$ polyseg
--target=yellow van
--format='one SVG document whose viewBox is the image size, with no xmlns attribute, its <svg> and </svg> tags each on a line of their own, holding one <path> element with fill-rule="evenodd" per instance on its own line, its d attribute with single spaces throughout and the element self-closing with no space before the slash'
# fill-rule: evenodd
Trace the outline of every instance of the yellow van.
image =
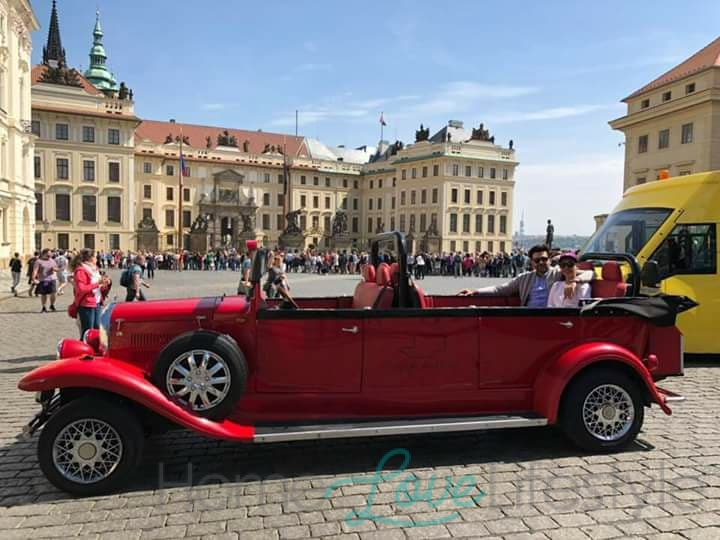
<svg viewBox="0 0 720 540">
<path fill-rule="evenodd" d="M 589 240 L 582 252 L 628 253 L 635 256 L 641 268 L 648 261 L 656 261 L 662 293 L 684 295 L 698 302 L 700 306 L 679 315 L 678 325 L 685 337 L 685 353 L 691 357 L 720 358 L 720 279 L 718 275 L 718 253 L 717 230 L 720 219 L 720 172 L 710 172 L 658 180 L 629 189 L 601 227 Z"/>
</svg>

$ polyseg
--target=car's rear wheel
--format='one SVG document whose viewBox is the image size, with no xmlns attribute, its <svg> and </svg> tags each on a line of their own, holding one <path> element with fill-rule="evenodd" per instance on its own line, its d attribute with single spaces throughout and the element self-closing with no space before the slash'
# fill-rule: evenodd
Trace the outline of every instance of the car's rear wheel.
<svg viewBox="0 0 720 540">
<path fill-rule="evenodd" d="M 130 478 L 139 463 L 141 457 L 144 440 L 141 423 L 132 410 L 118 402 L 95 397 L 84 397 L 72 401 L 53 414 L 41 431 L 38 444 L 38 458 L 41 469 L 49 481 L 58 488 L 74 495 L 89 496 L 102 494 L 114 491 Z"/>
<path fill-rule="evenodd" d="M 572 383 L 563 400 L 561 413 L 561 427 L 569 438 L 583 449 L 593 452 L 610 451 L 623 448 L 633 441 L 641 429 L 644 419 L 644 402 L 642 393 L 636 381 L 622 371 L 611 369 L 595 369 L 579 375 Z"/>
<path fill-rule="evenodd" d="M 153 381 L 167 396 L 189 408 L 197 415 L 216 420 L 221 420 L 228 416 L 245 389 L 247 377 L 247 365 L 244 357 L 234 341 L 223 335 L 201 331 L 181 336 L 174 340 L 163 350 L 153 371 Z"/>
</svg>

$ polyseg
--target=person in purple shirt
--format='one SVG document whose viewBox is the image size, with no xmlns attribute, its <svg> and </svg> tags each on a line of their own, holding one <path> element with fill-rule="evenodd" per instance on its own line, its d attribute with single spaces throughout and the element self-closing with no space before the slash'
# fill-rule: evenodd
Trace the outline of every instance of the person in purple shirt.
<svg viewBox="0 0 720 540">
<path fill-rule="evenodd" d="M 50 311 L 56 311 L 55 305 L 57 277 L 58 268 L 56 263 L 50 256 L 50 249 L 42 249 L 40 257 L 35 263 L 32 276 L 32 281 L 35 286 L 36 293 L 40 295 L 42 308 L 40 312 L 47 313 L 47 299 L 50 295 Z"/>
</svg>

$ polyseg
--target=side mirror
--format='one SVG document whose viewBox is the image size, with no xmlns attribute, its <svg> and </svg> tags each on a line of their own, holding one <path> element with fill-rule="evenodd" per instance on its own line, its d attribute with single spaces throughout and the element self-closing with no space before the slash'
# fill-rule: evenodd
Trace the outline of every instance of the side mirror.
<svg viewBox="0 0 720 540">
<path fill-rule="evenodd" d="M 655 288 L 660 288 L 660 276 L 659 267 L 657 262 L 652 260 L 646 262 L 643 266 L 641 272 L 641 284 L 646 287 Z"/>
</svg>

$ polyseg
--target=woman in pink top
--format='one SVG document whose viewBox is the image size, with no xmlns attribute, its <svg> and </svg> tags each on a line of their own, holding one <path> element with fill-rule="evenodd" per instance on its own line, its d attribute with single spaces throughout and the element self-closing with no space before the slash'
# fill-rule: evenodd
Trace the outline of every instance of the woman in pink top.
<svg viewBox="0 0 720 540">
<path fill-rule="evenodd" d="M 100 313 L 102 304 L 102 293 L 101 288 L 106 285 L 106 278 L 101 275 L 95 264 L 95 255 L 92 249 L 83 249 L 72 261 L 70 265 L 73 272 L 74 284 L 74 302 L 77 307 L 78 319 L 80 323 L 81 338 L 86 330 L 99 328 Z"/>
</svg>

